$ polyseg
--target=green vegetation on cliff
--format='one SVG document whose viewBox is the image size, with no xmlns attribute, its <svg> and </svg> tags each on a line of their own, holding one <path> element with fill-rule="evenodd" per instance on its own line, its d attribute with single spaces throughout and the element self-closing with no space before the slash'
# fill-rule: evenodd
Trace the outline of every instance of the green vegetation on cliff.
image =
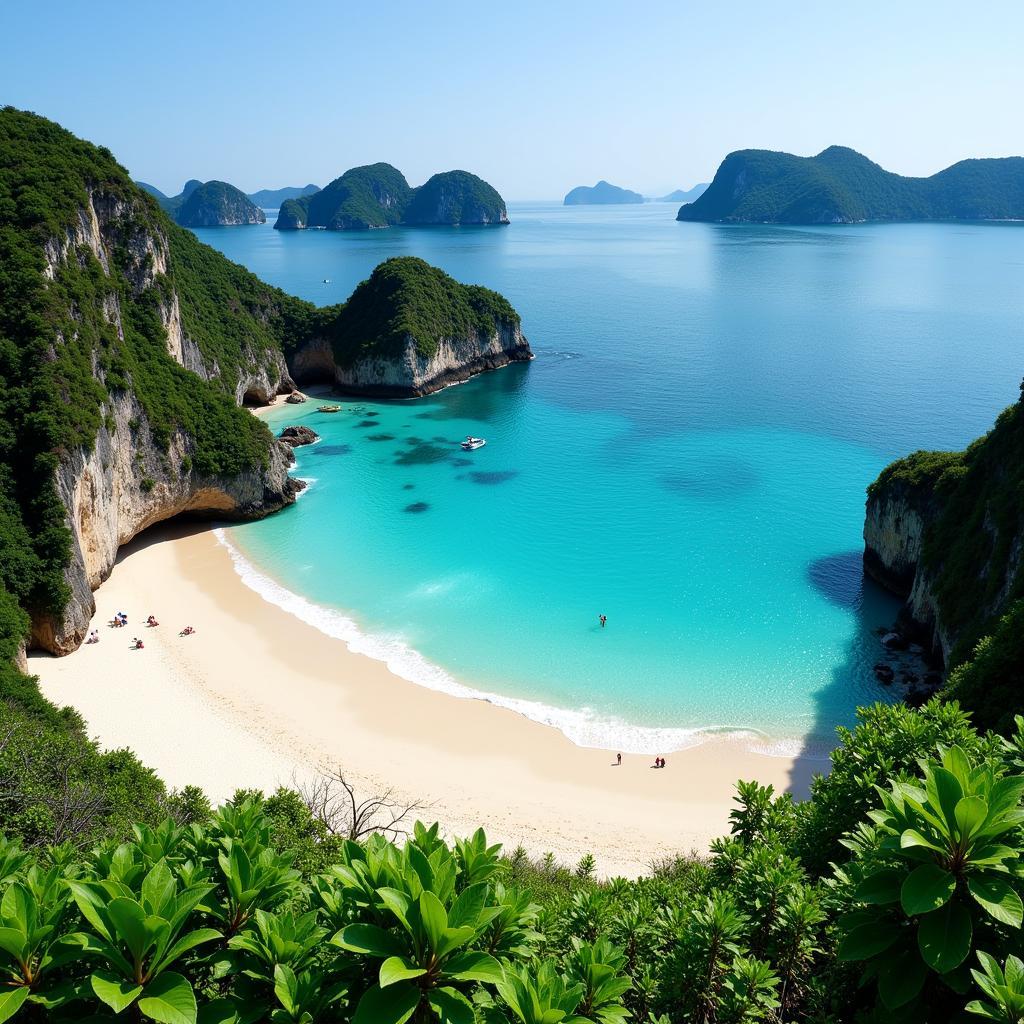
<svg viewBox="0 0 1024 1024">
<path fill-rule="evenodd" d="M 918 452 L 889 466 L 869 488 L 870 498 L 902 485 L 910 486 L 930 511 L 926 514 L 921 561 L 933 589 L 943 630 L 957 639 L 948 663 L 952 671 L 948 693 L 973 711 L 980 726 L 1009 729 L 1014 714 L 1024 710 L 1024 661 L 1018 628 L 1024 614 L 1024 460 L 1024 398 L 1000 414 L 993 429 L 962 452 Z"/>
<path fill-rule="evenodd" d="M 498 192 L 488 183 L 474 174 L 459 169 L 433 175 L 426 183 L 414 190 L 403 220 L 406 224 L 430 225 L 495 224 L 507 222 L 508 218 L 504 201 Z"/>
<path fill-rule="evenodd" d="M 145 413 L 156 444 L 165 448 L 175 430 L 192 438 L 192 467 L 196 472 L 233 474 L 265 464 L 271 439 L 265 427 L 234 404 L 234 387 L 240 371 L 278 343 L 266 314 L 264 295 L 276 293 L 169 223 L 154 201 L 139 190 L 107 151 L 80 140 L 47 120 L 6 107 L 0 113 L 0 617 L 0 635 L 25 637 L 25 619 L 8 614 L 15 603 L 31 614 L 58 613 L 68 598 L 63 574 L 71 553 L 64 508 L 55 488 L 54 473 L 63 456 L 76 449 L 90 450 L 114 396 L 131 396 Z M 177 288 L 183 320 L 220 372 L 210 383 L 180 366 L 170 357 L 160 309 Z M 172 266 L 160 275 L 151 241 L 161 235 L 168 239 Z M 100 247 L 87 212 L 94 209 L 109 228 Z M 231 312 L 234 334 L 214 327 Z"/>
<path fill-rule="evenodd" d="M 365 358 L 399 356 L 404 352 L 406 339 L 411 336 L 420 355 L 428 358 L 435 353 L 442 338 L 458 338 L 478 334 L 489 337 L 504 324 L 519 326 L 519 316 L 509 302 L 500 294 L 482 287 L 461 284 L 439 269 L 416 257 L 398 257 L 386 261 L 377 267 L 369 279 L 360 283 L 339 313 L 332 330 L 335 357 L 340 366 L 349 366 Z"/>
<path fill-rule="evenodd" d="M 881 221 L 1018 219 L 1024 217 L 1024 157 L 962 161 L 928 178 L 909 178 L 889 172 L 850 148 L 834 146 L 811 158 L 764 150 L 745 150 L 731 153 L 723 160 L 711 184 L 700 197 L 679 209 L 677 220 L 805 224 Z"/>
<path fill-rule="evenodd" d="M 403 224 L 431 225 L 486 224 L 504 223 L 508 220 L 503 199 L 487 182 L 466 171 L 451 171 L 435 175 L 419 188 L 412 189 L 400 171 L 385 162 L 351 169 L 315 194 L 289 200 L 282 204 L 275 227 L 283 231 L 319 226 L 332 230 L 357 230 Z"/>
</svg>

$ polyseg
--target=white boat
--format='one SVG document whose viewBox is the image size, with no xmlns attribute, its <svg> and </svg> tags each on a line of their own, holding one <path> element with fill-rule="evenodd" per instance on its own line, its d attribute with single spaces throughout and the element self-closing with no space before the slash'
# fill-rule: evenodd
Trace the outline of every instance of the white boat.
<svg viewBox="0 0 1024 1024">
<path fill-rule="evenodd" d="M 485 439 L 472 436 L 468 436 L 465 440 L 460 443 L 462 449 L 467 451 L 474 450 L 483 447 L 486 443 Z"/>
</svg>

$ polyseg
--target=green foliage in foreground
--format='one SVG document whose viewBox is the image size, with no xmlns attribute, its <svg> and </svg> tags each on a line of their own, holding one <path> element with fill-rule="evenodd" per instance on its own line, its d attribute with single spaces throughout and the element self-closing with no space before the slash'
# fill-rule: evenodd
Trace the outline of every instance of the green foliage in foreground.
<svg viewBox="0 0 1024 1024">
<path fill-rule="evenodd" d="M 407 337 L 412 337 L 421 356 L 428 357 L 436 353 L 441 338 L 463 338 L 477 333 L 488 338 L 503 325 L 519 326 L 519 315 L 501 294 L 479 286 L 461 284 L 442 271 L 415 257 L 400 257 L 387 260 L 376 268 L 369 279 L 361 283 L 341 310 L 332 328 L 335 358 L 339 365 L 348 366 L 368 356 L 394 357 L 403 354 Z"/>
<path fill-rule="evenodd" d="M 135 825 L 110 821 L 97 846 L 70 841 L 56 846 L 3 815 L 9 838 L 0 842 L 0 1020 L 152 1020 L 169 1024 L 282 1022 L 512 1024 L 627 1024 L 891 1021 L 937 1024 L 971 1014 L 1018 1022 L 1024 1002 L 1022 951 L 1024 819 L 1024 718 L 1011 739 L 977 734 L 956 706 L 934 701 L 921 710 L 880 706 L 864 712 L 859 727 L 845 734 L 834 775 L 816 780 L 814 798 L 801 804 L 754 783 L 740 783 L 729 837 L 715 842 L 710 856 L 668 859 L 639 880 L 594 881 L 592 858 L 572 870 L 489 845 L 482 832 L 450 844 L 421 824 L 400 844 L 375 834 L 356 842 L 331 832 L 292 790 L 269 797 L 243 792 L 214 815 L 195 790 L 165 798 Z M 849 831 L 832 813 L 839 805 L 865 809 Z M 833 865 L 805 855 L 809 845 L 838 851 Z"/>
</svg>

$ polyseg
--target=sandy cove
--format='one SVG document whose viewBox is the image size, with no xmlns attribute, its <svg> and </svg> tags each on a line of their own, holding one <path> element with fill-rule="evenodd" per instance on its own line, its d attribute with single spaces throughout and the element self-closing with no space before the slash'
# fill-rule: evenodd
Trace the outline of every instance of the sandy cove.
<svg viewBox="0 0 1024 1024">
<path fill-rule="evenodd" d="M 207 527 L 174 526 L 149 531 L 122 551 L 110 579 L 96 593 L 99 642 L 62 659 L 36 654 L 30 660 L 46 697 L 79 710 L 104 748 L 130 747 L 172 787 L 200 784 L 215 802 L 229 797 L 239 787 L 271 789 L 316 771 L 318 766 L 341 766 L 364 796 L 392 787 L 397 795 L 430 805 L 419 816 L 440 821 L 449 835 L 466 834 L 483 824 L 490 838 L 511 847 L 521 842 L 534 856 L 552 850 L 560 860 L 574 864 L 586 851 L 594 854 L 602 875 L 638 875 L 652 859 L 676 852 L 703 851 L 724 831 L 738 777 L 772 784 L 804 796 L 812 774 L 827 767 L 827 761 L 769 756 L 748 751 L 739 741 L 720 740 L 680 752 L 652 751 L 651 756 L 626 755 L 616 768 L 614 752 L 577 747 L 558 731 L 481 700 L 450 697 L 395 677 L 381 662 L 353 652 L 332 638 L 260 597 L 238 577 L 228 550 Z M 130 619 L 127 628 L 113 629 L 106 624 L 121 609 Z M 650 768 L 655 753 L 666 753 L 669 766 L 664 771 Z M 145 650 L 130 650 L 133 636 L 144 638 Z M 177 631 L 191 623 L 198 632 L 181 638 Z M 159 618 L 159 628 L 145 628 L 147 614 Z"/>
</svg>

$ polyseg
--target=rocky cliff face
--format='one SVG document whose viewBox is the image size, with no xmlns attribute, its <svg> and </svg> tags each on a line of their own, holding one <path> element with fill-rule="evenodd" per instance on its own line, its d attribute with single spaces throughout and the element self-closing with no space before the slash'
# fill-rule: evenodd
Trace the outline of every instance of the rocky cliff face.
<svg viewBox="0 0 1024 1024">
<path fill-rule="evenodd" d="M 399 359 L 378 357 L 361 359 L 348 366 L 337 365 L 331 360 L 334 383 L 345 391 L 358 394 L 402 398 L 420 397 L 468 379 L 480 373 L 500 368 L 515 362 L 526 362 L 534 357 L 518 325 L 501 324 L 493 334 L 486 336 L 475 333 L 463 338 L 443 338 L 431 356 L 420 355 L 413 338 L 407 338 L 403 354 Z M 305 372 L 321 373 L 325 366 L 325 352 L 322 345 L 314 345 L 296 353 L 291 362 L 292 371 L 299 380 L 305 379 Z"/>
<path fill-rule="evenodd" d="M 918 452 L 888 467 L 869 489 L 864 535 L 866 572 L 906 600 L 902 615 L 903 623 L 952 668 L 971 658 L 980 639 L 992 634 L 1000 619 L 1024 596 L 1024 397 L 999 416 L 993 429 L 962 452 Z"/>
<path fill-rule="evenodd" d="M 939 505 L 930 487 L 915 487 L 901 480 L 875 487 L 868 498 L 864 530 L 864 567 L 867 574 L 888 589 L 906 600 L 901 623 L 922 644 L 945 660 L 951 650 L 953 639 L 941 626 L 934 589 L 934 581 L 922 565 L 922 551 L 926 527 L 939 513 Z"/>
<path fill-rule="evenodd" d="M 183 513 L 230 518 L 258 518 L 291 502 L 302 485 L 287 476 L 291 452 L 277 441 L 270 441 L 266 465 L 232 476 L 201 475 L 190 468 L 194 441 L 182 431 L 175 432 L 166 448 L 155 442 L 144 410 L 131 391 L 115 391 L 103 407 L 103 424 L 91 447 L 62 452 L 56 472 L 56 483 L 72 538 L 72 557 L 64 575 L 72 595 L 61 616 L 37 616 L 33 624 L 32 644 L 56 654 L 67 654 L 81 643 L 95 607 L 91 592 L 110 574 L 119 547 L 151 525 Z M 134 200 L 90 191 L 87 205 L 65 237 L 52 239 L 45 247 L 45 276 L 52 280 L 59 269 L 83 247 L 91 251 L 106 274 L 110 274 L 115 246 L 127 251 L 129 258 L 125 275 L 135 298 L 155 286 L 158 276 L 168 273 L 168 239 L 159 231 L 142 228 Z M 219 376 L 219 367 L 205 358 L 184 327 L 178 293 L 161 291 L 158 305 L 171 358 L 207 381 Z M 282 355 L 251 352 L 236 386 L 236 401 L 263 401 L 293 386 Z M 103 303 L 103 316 L 121 338 L 124 334 L 120 301 L 113 286 Z"/>
<path fill-rule="evenodd" d="M 72 596 L 60 617 L 41 617 L 33 622 L 32 644 L 56 654 L 68 654 L 82 643 L 95 608 L 93 591 L 110 575 L 119 549 L 148 527 L 178 515 L 189 514 L 226 519 L 257 519 L 294 501 L 303 484 L 288 477 L 290 454 L 279 442 L 272 443 L 267 466 L 231 477 L 203 476 L 190 469 L 191 438 L 178 432 L 166 452 L 154 443 L 144 411 L 131 394 L 123 393 L 111 401 L 108 415 L 91 451 L 80 449 L 63 457 L 56 476 L 58 492 L 67 511 L 66 523 L 72 534 L 73 554 L 65 575 Z"/>
</svg>

